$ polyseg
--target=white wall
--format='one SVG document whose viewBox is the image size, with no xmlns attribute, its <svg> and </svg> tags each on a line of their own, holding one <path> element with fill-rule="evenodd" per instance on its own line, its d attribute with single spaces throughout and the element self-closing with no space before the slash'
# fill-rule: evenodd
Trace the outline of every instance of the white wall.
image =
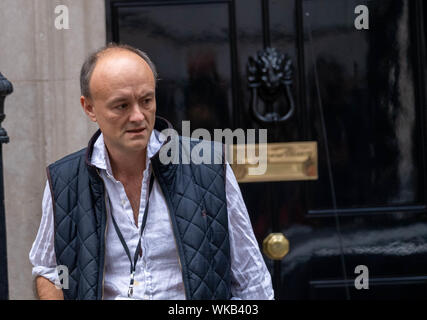
<svg viewBox="0 0 427 320">
<path fill-rule="evenodd" d="M 3 148 L 9 284 L 10 299 L 34 299 L 35 295 L 28 254 L 37 232 L 41 216 L 41 202 L 46 179 L 45 169 L 47 165 L 63 156 L 86 146 L 89 139 L 97 127 L 86 118 L 80 106 L 79 73 L 83 61 L 87 54 L 106 43 L 104 0 L 0 0 L 0 72 L 14 85 L 14 92 L 5 99 L 5 109 L 6 119 L 2 125 L 8 133 L 10 140 Z M 56 5 L 66 5 L 69 10 L 70 30 L 56 30 L 55 25 L 55 9 Z"/>
</svg>

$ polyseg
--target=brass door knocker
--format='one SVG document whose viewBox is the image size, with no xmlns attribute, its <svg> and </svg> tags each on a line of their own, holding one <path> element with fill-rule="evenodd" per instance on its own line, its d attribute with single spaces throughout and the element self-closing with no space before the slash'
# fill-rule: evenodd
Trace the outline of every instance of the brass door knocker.
<svg viewBox="0 0 427 320">
<path fill-rule="evenodd" d="M 256 59 L 249 57 L 247 67 L 248 85 L 251 91 L 251 108 L 254 118 L 259 122 L 263 124 L 281 123 L 287 120 L 293 115 L 295 108 L 294 101 L 291 90 L 293 73 L 291 60 L 288 56 L 281 53 L 276 48 L 268 48 L 258 52 Z M 289 104 L 288 112 L 282 116 L 275 110 L 275 102 L 284 93 Z M 267 112 L 263 115 L 258 112 L 258 96 L 264 102 Z"/>
</svg>

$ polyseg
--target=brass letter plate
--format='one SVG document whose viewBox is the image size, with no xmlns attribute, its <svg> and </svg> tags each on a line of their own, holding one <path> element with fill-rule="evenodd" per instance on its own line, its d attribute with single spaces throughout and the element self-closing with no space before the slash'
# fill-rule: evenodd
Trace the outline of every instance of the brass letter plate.
<svg viewBox="0 0 427 320">
<path fill-rule="evenodd" d="M 318 163 L 317 142 L 312 141 L 308 142 L 272 143 L 267 143 L 267 163 L 265 173 L 258 175 L 253 175 L 249 174 L 249 168 L 260 168 L 262 164 L 258 163 L 262 160 L 259 153 L 259 144 L 255 145 L 255 157 L 252 155 L 252 159 L 248 158 L 247 145 L 235 145 L 231 146 L 230 150 L 233 154 L 232 162 L 230 163 L 238 182 L 244 183 L 249 182 L 287 181 L 312 180 L 318 180 Z M 238 162 L 238 151 L 242 155 L 244 150 L 244 163 Z"/>
</svg>

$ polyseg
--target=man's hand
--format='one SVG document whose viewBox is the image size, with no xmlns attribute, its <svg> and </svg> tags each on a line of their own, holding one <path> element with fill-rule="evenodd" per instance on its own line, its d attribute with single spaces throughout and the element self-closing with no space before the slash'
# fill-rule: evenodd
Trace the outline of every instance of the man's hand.
<svg viewBox="0 0 427 320">
<path fill-rule="evenodd" d="M 38 276 L 36 279 L 36 289 L 38 296 L 40 300 L 64 300 L 62 289 L 57 289 L 53 283 L 44 277 Z"/>
</svg>

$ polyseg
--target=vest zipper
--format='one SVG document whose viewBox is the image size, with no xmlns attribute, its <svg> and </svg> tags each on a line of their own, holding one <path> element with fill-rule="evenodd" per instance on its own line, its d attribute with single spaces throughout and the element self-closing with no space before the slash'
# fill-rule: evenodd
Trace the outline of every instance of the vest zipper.
<svg viewBox="0 0 427 320">
<path fill-rule="evenodd" d="M 107 195 L 105 183 L 99 172 L 98 168 L 96 168 L 96 170 L 103 183 L 104 187 L 104 197 L 106 212 L 106 224 L 104 234 L 104 259 L 103 268 L 102 287 L 102 291 L 101 300 L 104 300 L 104 292 L 105 272 L 105 265 L 106 249 L 105 251 L 106 244 L 106 240 L 108 224 L 108 208 Z"/>
</svg>

